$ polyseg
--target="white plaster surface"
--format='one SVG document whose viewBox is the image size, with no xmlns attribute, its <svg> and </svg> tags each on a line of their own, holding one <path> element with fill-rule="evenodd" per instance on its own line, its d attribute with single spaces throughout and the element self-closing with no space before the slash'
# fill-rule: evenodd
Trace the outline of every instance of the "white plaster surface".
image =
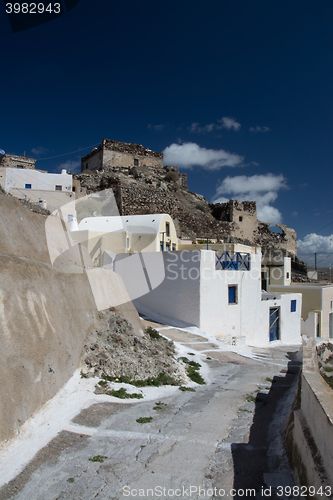
<svg viewBox="0 0 333 500">
<path fill-rule="evenodd" d="M 214 337 L 228 336 L 237 337 L 246 337 L 247 344 L 255 346 L 267 346 L 271 344 L 269 337 L 269 327 L 270 307 L 280 307 L 280 339 L 273 344 L 283 343 L 301 345 L 301 308 L 302 294 L 290 293 L 286 295 L 268 294 L 262 301 L 261 282 L 261 256 L 255 253 L 250 256 L 250 270 L 215 270 L 215 252 L 207 250 L 184 250 L 175 252 L 162 252 L 165 277 L 159 286 L 148 291 L 147 287 L 138 286 L 141 282 L 145 285 L 145 280 L 139 275 L 141 271 L 138 256 L 136 265 L 126 266 L 124 261 L 116 262 L 116 270 L 122 277 L 130 296 L 139 312 L 151 319 L 180 327 L 195 326 Z M 144 259 L 152 277 L 160 271 L 161 262 L 157 263 L 155 253 L 144 253 Z M 228 304 L 228 288 L 231 284 L 237 286 L 237 304 Z M 291 300 L 296 300 L 297 306 L 295 312 L 291 312 Z M 138 290 L 143 291 L 140 296 Z"/>
</svg>

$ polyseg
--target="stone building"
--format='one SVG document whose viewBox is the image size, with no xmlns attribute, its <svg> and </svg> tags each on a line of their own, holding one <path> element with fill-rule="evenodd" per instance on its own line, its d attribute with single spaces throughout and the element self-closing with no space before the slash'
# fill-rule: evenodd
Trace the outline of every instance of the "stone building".
<svg viewBox="0 0 333 500">
<path fill-rule="evenodd" d="M 26 156 L 21 156 L 6 154 L 4 154 L 4 155 L 0 157 L 0 167 L 12 168 L 27 169 L 35 169 L 35 165 L 36 161 L 35 159 L 24 157 Z"/>
<path fill-rule="evenodd" d="M 154 167 L 158 166 L 163 168 L 163 153 L 155 152 L 145 148 L 139 144 L 127 143 L 105 139 L 103 139 L 101 144 L 85 156 L 81 158 L 81 172 L 99 170 L 103 168 L 114 167 L 118 167 L 120 171 L 135 167 L 145 166 L 150 167 Z"/>
</svg>

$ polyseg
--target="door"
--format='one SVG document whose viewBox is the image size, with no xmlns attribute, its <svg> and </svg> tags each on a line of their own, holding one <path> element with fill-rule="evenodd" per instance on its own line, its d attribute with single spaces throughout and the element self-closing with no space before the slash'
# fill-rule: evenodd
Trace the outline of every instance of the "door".
<svg viewBox="0 0 333 500">
<path fill-rule="evenodd" d="M 329 338 L 332 339 L 333 339 L 333 313 L 330 313 L 329 316 Z"/>
<path fill-rule="evenodd" d="M 269 333 L 270 341 L 280 340 L 279 321 L 279 312 L 280 314 L 279 308 L 270 308 L 270 324 Z"/>
</svg>

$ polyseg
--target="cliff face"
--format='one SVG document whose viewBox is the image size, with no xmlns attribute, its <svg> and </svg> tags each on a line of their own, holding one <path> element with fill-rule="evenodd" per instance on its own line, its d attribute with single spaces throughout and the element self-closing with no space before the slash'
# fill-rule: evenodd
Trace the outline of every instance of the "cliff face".
<svg viewBox="0 0 333 500">
<path fill-rule="evenodd" d="M 296 254 L 296 234 L 294 230 L 280 224 L 282 234 L 270 232 L 269 223 L 257 222 L 256 203 L 252 202 L 239 203 L 235 200 L 222 204 L 210 204 L 203 196 L 187 190 L 187 174 L 179 174 L 177 167 L 144 166 L 137 167 L 105 167 L 99 171 L 74 175 L 75 179 L 80 181 L 82 187 L 88 194 L 109 188 L 113 189 L 120 215 L 136 215 L 152 213 L 167 213 L 173 218 L 179 237 L 192 239 L 199 238 L 215 238 L 225 242 L 243 242 L 247 244 L 262 246 L 264 250 L 281 250 L 285 253 Z"/>
</svg>

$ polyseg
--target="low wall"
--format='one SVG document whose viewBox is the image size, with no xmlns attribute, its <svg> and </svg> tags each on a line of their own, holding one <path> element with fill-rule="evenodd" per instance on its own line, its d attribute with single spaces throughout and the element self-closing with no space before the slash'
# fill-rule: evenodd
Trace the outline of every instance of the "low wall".
<svg viewBox="0 0 333 500">
<path fill-rule="evenodd" d="M 313 485 L 316 491 L 314 498 L 320 499 L 333 497 L 333 473 L 332 469 L 333 457 L 333 392 L 319 374 L 315 340 L 309 340 L 307 344 L 303 349 L 303 371 L 301 381 L 300 406 L 294 411 L 293 420 L 293 428 L 288 448 L 290 461 L 294 470 L 294 475 L 300 485 L 308 487 Z"/>
</svg>

